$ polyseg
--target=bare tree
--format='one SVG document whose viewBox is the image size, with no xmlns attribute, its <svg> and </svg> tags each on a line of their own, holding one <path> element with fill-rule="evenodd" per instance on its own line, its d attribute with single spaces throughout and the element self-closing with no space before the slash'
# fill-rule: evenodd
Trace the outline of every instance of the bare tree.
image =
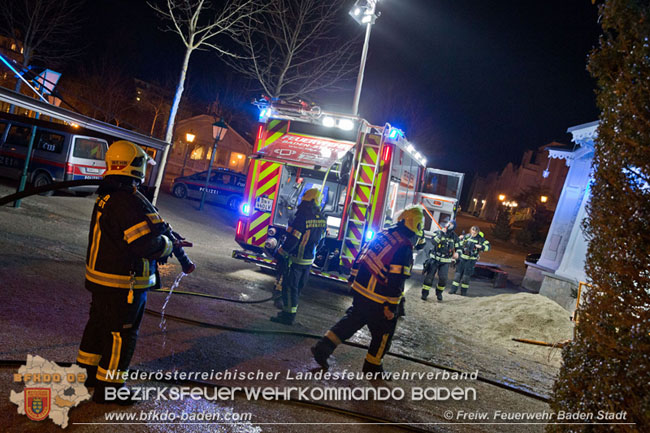
<svg viewBox="0 0 650 433">
<path fill-rule="evenodd" d="M 344 2 L 337 0 L 269 0 L 267 8 L 253 20 L 240 20 L 238 24 L 240 37 L 237 41 L 243 52 L 243 56 L 224 58 L 225 62 L 236 70 L 259 84 L 261 90 L 270 97 L 288 99 L 302 98 L 324 89 L 340 89 L 342 81 L 353 77 L 357 70 L 359 37 L 345 38 L 340 25 L 344 11 Z"/>
<path fill-rule="evenodd" d="M 147 3 L 159 15 L 166 24 L 162 31 L 174 32 L 179 35 L 185 47 L 185 53 L 183 59 L 177 87 L 168 120 L 165 141 L 171 143 L 176 116 L 183 93 L 190 57 L 195 50 L 214 50 L 221 55 L 228 56 L 235 55 L 219 44 L 218 39 L 224 36 L 232 38 L 237 38 L 238 24 L 242 21 L 255 22 L 255 16 L 263 6 L 263 0 L 229 0 L 221 10 L 214 9 L 209 1 L 203 0 L 163 0 L 164 6 L 153 3 Z M 169 148 L 165 148 L 155 184 L 156 190 L 153 200 L 155 204 L 161 184 Z"/>
<path fill-rule="evenodd" d="M 80 27 L 81 17 L 80 10 L 84 0 L 12 0 L 4 2 L 0 10 L 0 31 L 6 36 L 17 42 L 22 47 L 23 64 L 25 68 L 35 63 L 55 67 L 60 66 L 62 62 L 81 53 L 82 47 L 72 44 L 71 37 Z M 15 90 L 19 93 L 21 86 L 21 80 L 17 80 Z"/>
<path fill-rule="evenodd" d="M 118 65 L 104 58 L 100 63 L 95 64 L 89 68 L 83 68 L 80 72 L 80 92 L 79 99 L 90 116 L 118 126 L 124 123 L 127 116 L 127 111 L 132 108 L 135 102 L 135 94 L 132 81 Z"/>
</svg>

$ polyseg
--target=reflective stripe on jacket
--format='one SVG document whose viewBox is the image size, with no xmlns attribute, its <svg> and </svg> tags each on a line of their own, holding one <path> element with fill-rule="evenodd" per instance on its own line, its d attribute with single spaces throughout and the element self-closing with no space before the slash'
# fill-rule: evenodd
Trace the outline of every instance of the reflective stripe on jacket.
<svg viewBox="0 0 650 433">
<path fill-rule="evenodd" d="M 428 256 L 442 263 L 450 263 L 454 252 L 455 246 L 459 239 L 457 235 L 453 232 L 444 232 L 439 230 L 434 233 L 432 239 L 433 247 L 430 251 Z"/>
<path fill-rule="evenodd" d="M 86 258 L 86 286 L 90 289 L 96 286 L 123 289 L 130 289 L 133 278 L 133 289 L 147 289 L 159 285 L 156 270 L 156 259 L 170 255 L 173 245 L 167 236 L 162 235 L 166 228 L 163 220 L 149 201 L 132 187 L 127 187 L 111 180 L 109 175 L 100 187 L 91 219 L 88 247 Z"/>
<path fill-rule="evenodd" d="M 459 252 L 460 258 L 467 260 L 477 260 L 481 251 L 486 252 L 490 250 L 490 243 L 485 238 L 482 232 L 475 237 L 467 235 L 456 243 L 456 250 Z"/>
<path fill-rule="evenodd" d="M 315 258 L 318 246 L 325 235 L 326 225 L 326 221 L 311 202 L 304 202 L 299 205 L 298 210 L 293 220 L 289 225 L 286 232 L 286 237 L 278 252 L 283 255 L 290 255 L 292 263 L 300 265 L 311 265 Z"/>
<path fill-rule="evenodd" d="M 389 228 L 380 232 L 370 243 L 365 245 L 356 260 L 351 271 L 352 287 L 356 292 L 373 301 L 382 304 L 388 304 L 390 309 L 394 312 L 403 295 L 404 281 L 410 277 L 413 262 L 412 255 L 413 247 L 409 239 L 412 233 L 402 226 L 398 225 Z"/>
</svg>

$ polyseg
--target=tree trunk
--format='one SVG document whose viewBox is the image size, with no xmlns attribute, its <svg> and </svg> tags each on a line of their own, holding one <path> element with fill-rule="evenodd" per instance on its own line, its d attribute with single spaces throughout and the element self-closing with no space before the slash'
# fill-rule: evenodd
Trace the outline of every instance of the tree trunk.
<svg viewBox="0 0 650 433">
<path fill-rule="evenodd" d="M 156 204 L 160 188 L 161 188 L 166 164 L 170 147 L 172 143 L 175 119 L 184 89 L 184 83 L 186 78 L 189 61 L 193 49 L 190 44 L 186 50 L 178 83 L 174 99 L 170 111 L 166 133 L 165 140 L 169 145 L 165 147 L 158 171 L 155 184 L 155 190 L 152 202 L 154 205 Z"/>
</svg>

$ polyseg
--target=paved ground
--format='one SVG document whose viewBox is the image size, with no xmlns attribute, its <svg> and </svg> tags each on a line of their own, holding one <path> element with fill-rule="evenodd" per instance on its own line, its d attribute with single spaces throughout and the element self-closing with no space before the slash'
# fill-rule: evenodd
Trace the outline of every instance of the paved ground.
<svg viewBox="0 0 650 433">
<path fill-rule="evenodd" d="M 83 259 L 87 243 L 87 231 L 94 198 L 59 195 L 52 197 L 28 197 L 19 209 L 0 207 L 0 302 L 3 312 L 0 318 L 0 360 L 25 360 L 28 353 L 54 361 L 73 362 L 87 315 L 90 294 L 83 288 Z M 482 382 L 400 380 L 376 385 L 363 380 L 298 381 L 287 378 L 285 373 L 318 372 L 308 350 L 314 340 L 307 337 L 233 332 L 169 320 L 162 328 L 160 317 L 148 314 L 144 319 L 132 367 L 149 371 L 222 371 L 227 370 L 281 372 L 279 379 L 265 382 L 217 381 L 221 384 L 240 386 L 268 386 L 355 387 L 384 386 L 409 391 L 415 387 L 459 386 L 476 388 L 476 401 L 415 401 L 409 398 L 385 401 L 326 401 L 328 405 L 404 423 L 426 431 L 522 431 L 522 425 L 476 424 L 474 420 L 458 418 L 458 411 L 548 412 L 547 404 Z M 494 251 L 483 256 L 482 261 L 501 262 L 512 277 L 507 289 L 494 289 L 488 281 L 473 280 L 469 299 L 447 294 L 443 303 L 420 301 L 421 276 L 412 277 L 407 286 L 407 317 L 401 321 L 391 351 L 445 366 L 478 373 L 483 377 L 548 395 L 557 369 L 557 353 L 534 347 L 497 346 L 480 341 L 455 326 L 454 321 L 476 321 L 480 327 L 480 317 L 453 317 L 453 309 L 478 297 L 518 292 L 517 284 L 523 274 L 523 251 L 512 252 L 508 246 L 496 245 Z M 240 394 L 234 401 L 212 402 L 204 399 L 169 402 L 146 401 L 130 408 L 86 403 L 71 410 L 69 431 L 280 431 L 377 431 L 377 426 L 360 423 L 360 418 L 290 402 L 248 400 Z M 207 293 L 238 300 L 255 300 L 269 297 L 274 278 L 248 264 L 233 259 L 235 214 L 210 204 L 200 213 L 196 201 L 181 200 L 162 194 L 159 203 L 161 214 L 175 229 L 196 244 L 188 252 L 199 268 L 181 281 L 178 290 Z M 271 303 L 240 304 L 175 294 L 171 297 L 165 313 L 213 324 L 244 329 L 291 331 L 321 335 L 341 316 L 351 301 L 345 289 L 312 278 L 301 299 L 298 323 L 291 328 L 267 321 L 276 311 Z M 152 410 L 197 412 L 252 412 L 252 421 L 235 425 L 177 424 L 103 424 L 106 410 L 122 413 L 140 413 Z M 34 424 L 18 414 L 8 398 L 10 389 L 22 389 L 10 379 L 16 368 L 0 368 L 0 431 L 60 431 L 49 421 Z M 359 371 L 365 353 L 362 349 L 344 346 L 335 351 L 331 371 Z M 437 372 L 441 370 L 388 355 L 384 363 L 390 371 Z M 175 261 L 162 268 L 164 286 L 169 287 L 181 269 Z M 159 312 L 167 296 L 162 293 L 150 293 L 148 307 Z M 459 227 L 475 223 L 470 216 L 459 218 Z M 353 338 L 360 343 L 369 342 L 367 331 Z M 381 431 L 402 431 L 400 426 L 384 426 Z M 13 191 L 0 184 L 0 197 Z M 454 418 L 450 423 L 444 413 L 451 410 Z M 543 427 L 532 425 L 525 430 L 541 431 Z M 163 386 L 158 383 L 134 383 L 138 385 Z"/>
</svg>

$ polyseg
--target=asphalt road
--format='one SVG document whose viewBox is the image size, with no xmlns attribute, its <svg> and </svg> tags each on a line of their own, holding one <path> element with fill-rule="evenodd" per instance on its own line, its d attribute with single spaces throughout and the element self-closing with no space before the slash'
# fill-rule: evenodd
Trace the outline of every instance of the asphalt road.
<svg viewBox="0 0 650 433">
<path fill-rule="evenodd" d="M 492 418 L 495 411 L 510 413 L 548 413 L 548 404 L 476 380 L 399 380 L 377 384 L 362 380 L 296 380 L 296 374 L 319 371 L 308 350 L 315 340 L 304 336 L 238 332 L 171 320 L 170 315 L 226 327 L 266 331 L 293 331 L 321 336 L 339 318 L 351 302 L 346 288 L 312 278 L 301 298 L 297 323 L 291 328 L 267 320 L 277 312 L 271 303 L 241 304 L 173 293 L 165 310 L 168 317 L 165 327 L 157 315 L 146 314 L 131 367 L 147 371 L 216 372 L 228 370 L 279 373 L 273 380 L 213 380 L 208 382 L 240 387 L 293 386 L 352 388 L 384 387 L 405 390 L 406 398 L 388 400 L 318 401 L 327 405 L 409 425 L 382 426 L 382 431 L 402 431 L 407 427 L 428 431 L 522 431 L 542 431 L 543 425 L 517 425 Z M 25 360 L 28 353 L 54 361 L 74 363 L 91 296 L 83 287 L 85 250 L 94 197 L 53 196 L 24 198 L 21 208 L 0 207 L 0 339 L 0 360 Z M 215 402 L 206 399 L 174 401 L 146 401 L 129 408 L 85 402 L 70 411 L 70 432 L 112 431 L 188 431 L 297 432 L 378 431 L 371 421 L 342 413 L 293 402 L 253 400 L 239 393 L 233 400 Z M 533 350 L 523 352 L 487 344 L 455 329 L 454 320 L 480 322 L 480 317 L 458 317 L 446 322 L 439 321 L 437 312 L 472 300 L 448 294 L 442 304 L 418 299 L 422 276 L 416 276 L 407 283 L 407 317 L 400 321 L 391 351 L 479 375 L 545 395 L 549 395 L 558 364 L 543 361 L 547 353 Z M 187 253 L 197 265 L 196 272 L 183 278 L 177 290 L 211 294 L 235 300 L 258 300 L 270 297 L 275 278 L 231 257 L 237 215 L 223 208 L 211 205 L 198 212 L 198 202 L 161 194 L 159 201 L 161 215 L 180 233 L 195 244 Z M 187 412 L 251 413 L 251 421 L 233 424 L 173 423 L 120 424 L 105 418 L 105 413 Z M 22 390 L 22 385 L 11 382 L 17 367 L 0 367 L 0 419 L 0 431 L 61 431 L 50 420 L 35 423 L 16 413 L 16 406 L 9 402 L 9 390 Z M 456 386 L 476 389 L 475 401 L 418 401 L 410 398 L 414 388 Z M 343 345 L 332 356 L 331 372 L 359 371 L 366 351 Z M 385 362 L 386 370 L 441 374 L 442 370 L 387 355 Z M 488 281 L 472 281 L 471 297 L 517 292 L 516 280 L 506 289 L 494 289 Z M 174 260 L 162 267 L 163 286 L 170 287 L 181 268 Z M 163 293 L 149 293 L 148 307 L 159 312 L 167 296 Z M 462 413 L 489 413 L 488 425 Z M 365 330 L 352 339 L 366 345 L 370 337 Z M 133 386 L 169 386 L 154 381 L 133 382 Z M 0 197 L 12 193 L 11 187 L 0 185 Z M 508 266 L 516 266 L 516 259 L 508 259 Z"/>
</svg>

